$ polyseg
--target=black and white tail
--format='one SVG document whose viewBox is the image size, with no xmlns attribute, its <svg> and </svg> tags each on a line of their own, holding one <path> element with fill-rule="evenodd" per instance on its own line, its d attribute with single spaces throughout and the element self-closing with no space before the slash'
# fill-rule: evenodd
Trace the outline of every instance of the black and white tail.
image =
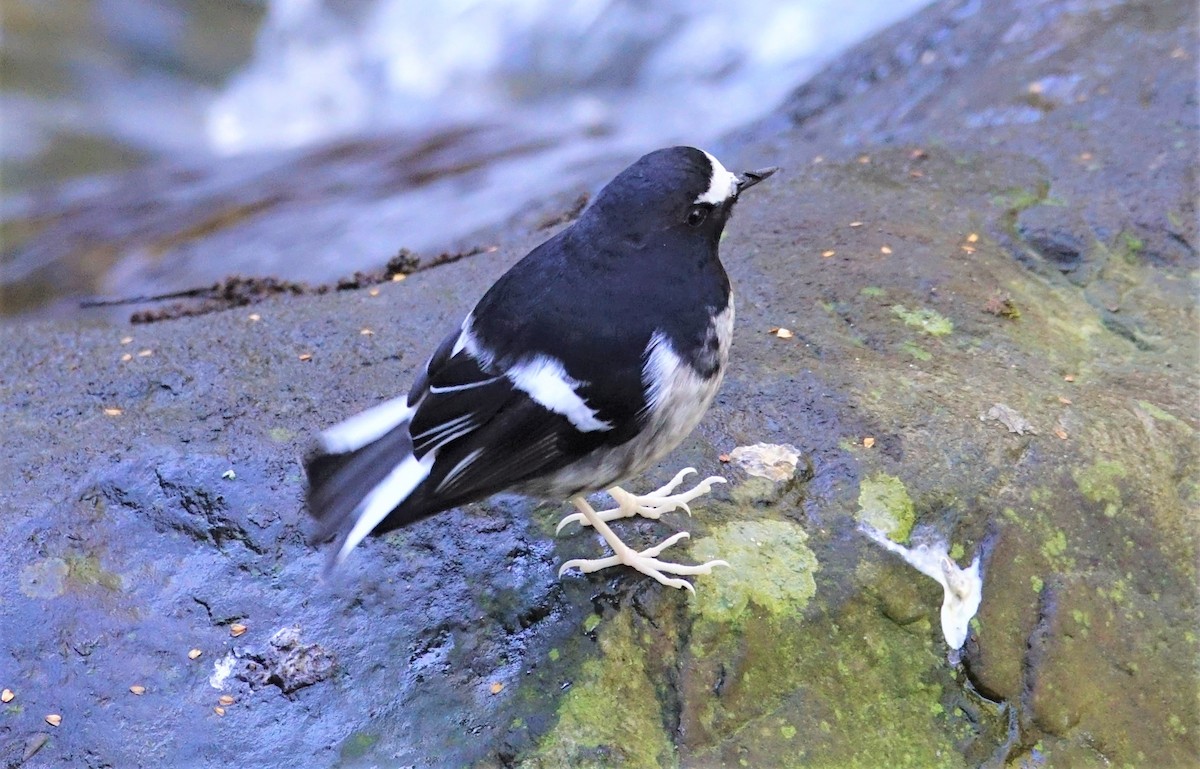
<svg viewBox="0 0 1200 769">
<path fill-rule="evenodd" d="M 413 413 L 405 397 L 399 397 L 367 410 L 331 428 L 322 434 L 320 446 L 304 461 L 309 483 L 307 506 L 320 525 L 312 540 L 322 542 L 336 536 L 338 545 L 331 555 L 329 569 L 337 565 L 428 477 L 433 463 L 433 451 L 420 460 L 414 454 L 409 428 Z"/>
</svg>

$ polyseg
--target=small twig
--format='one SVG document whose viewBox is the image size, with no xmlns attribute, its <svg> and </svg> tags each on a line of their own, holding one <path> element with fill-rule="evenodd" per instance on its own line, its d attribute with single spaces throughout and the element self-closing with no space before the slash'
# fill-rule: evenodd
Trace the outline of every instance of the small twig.
<svg viewBox="0 0 1200 769">
<path fill-rule="evenodd" d="M 191 298 L 214 294 L 220 289 L 221 283 L 216 283 L 209 286 L 182 290 L 163 294 L 132 296 L 134 297 L 94 297 L 82 299 L 80 303 L 80 308 L 90 308 L 154 302 L 185 298 Z"/>
</svg>

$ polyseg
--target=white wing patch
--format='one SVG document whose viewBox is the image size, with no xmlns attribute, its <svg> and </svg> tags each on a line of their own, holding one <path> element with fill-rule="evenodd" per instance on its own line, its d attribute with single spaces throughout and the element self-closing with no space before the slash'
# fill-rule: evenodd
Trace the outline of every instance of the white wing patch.
<svg viewBox="0 0 1200 769">
<path fill-rule="evenodd" d="M 736 195 L 738 178 L 730 172 L 710 153 L 704 152 L 711 164 L 712 171 L 708 190 L 694 200 L 694 204 L 709 204 L 718 205 Z"/>
<path fill-rule="evenodd" d="M 428 476 L 436 458 L 436 451 L 430 451 L 420 460 L 411 454 L 399 464 L 365 497 L 356 510 L 357 514 L 356 521 L 336 557 L 336 563 L 340 564 L 347 556 L 374 528 L 380 524 L 395 507 L 406 499 L 418 485 Z"/>
<path fill-rule="evenodd" d="M 360 448 L 378 439 L 391 430 L 411 417 L 414 410 L 407 405 L 407 396 L 400 396 L 370 408 L 347 419 L 322 433 L 321 438 L 324 450 L 329 453 L 336 454 L 346 453 Z"/>
<path fill-rule="evenodd" d="M 577 391 L 584 383 L 569 377 L 560 361 L 545 355 L 540 355 L 511 367 L 506 374 L 516 387 L 526 393 L 536 402 L 551 411 L 565 416 L 577 430 L 586 432 L 612 429 L 611 424 L 597 418 L 597 412 L 589 407 Z"/>
</svg>

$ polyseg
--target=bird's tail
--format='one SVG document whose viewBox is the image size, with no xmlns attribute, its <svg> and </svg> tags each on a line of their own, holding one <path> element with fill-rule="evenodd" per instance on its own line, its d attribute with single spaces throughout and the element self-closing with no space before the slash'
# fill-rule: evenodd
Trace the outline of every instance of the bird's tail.
<svg viewBox="0 0 1200 769">
<path fill-rule="evenodd" d="M 433 461 L 432 451 L 421 459 L 415 456 L 409 429 L 412 411 L 403 396 L 367 410 L 322 433 L 320 445 L 305 460 L 308 485 L 307 503 L 310 513 L 318 520 L 318 527 L 312 538 L 315 544 L 337 536 L 337 548 L 330 554 L 329 569 L 340 564 L 349 552 L 411 495 L 414 490 L 429 474 Z"/>
</svg>

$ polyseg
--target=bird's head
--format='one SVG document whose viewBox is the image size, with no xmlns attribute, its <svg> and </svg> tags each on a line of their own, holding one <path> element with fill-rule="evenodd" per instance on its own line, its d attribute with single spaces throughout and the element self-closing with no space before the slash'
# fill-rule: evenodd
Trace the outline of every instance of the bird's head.
<svg viewBox="0 0 1200 769">
<path fill-rule="evenodd" d="M 692 147 L 676 146 L 655 151 L 643 156 L 622 172 L 603 188 L 586 214 L 597 225 L 628 240 L 643 242 L 660 242 L 664 236 L 671 240 L 708 241 L 715 247 L 735 204 L 742 193 L 775 173 L 775 167 L 746 172 L 739 176 L 730 172 L 710 153 Z"/>
</svg>

